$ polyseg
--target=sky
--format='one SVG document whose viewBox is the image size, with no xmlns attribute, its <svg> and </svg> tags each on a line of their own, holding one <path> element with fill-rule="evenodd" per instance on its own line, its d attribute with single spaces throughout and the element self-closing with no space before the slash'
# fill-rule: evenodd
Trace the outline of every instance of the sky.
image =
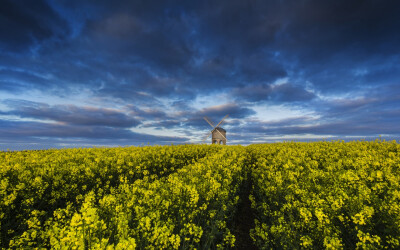
<svg viewBox="0 0 400 250">
<path fill-rule="evenodd" d="M 169 1 L 33 0 L 3 0 L 0 6 L 0 150 L 43 149 L 47 148 L 201 143 L 212 127 L 202 118 L 206 116 L 216 124 L 225 116 L 230 115 L 221 126 L 227 131 L 228 145 L 283 141 L 350 140 L 400 139 L 400 0 L 282 0 L 244 1 L 240 0 L 218 1 Z"/>
</svg>

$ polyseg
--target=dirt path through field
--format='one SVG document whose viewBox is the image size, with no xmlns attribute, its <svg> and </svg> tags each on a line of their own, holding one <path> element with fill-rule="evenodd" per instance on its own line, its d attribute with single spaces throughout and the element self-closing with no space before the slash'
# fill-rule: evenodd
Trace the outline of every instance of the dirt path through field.
<svg viewBox="0 0 400 250">
<path fill-rule="evenodd" d="M 237 214 L 236 212 L 235 218 L 233 223 L 234 227 L 234 234 L 236 238 L 235 249 L 244 249 L 248 250 L 257 249 L 254 244 L 250 236 L 250 229 L 255 228 L 254 221 L 255 217 L 252 209 L 251 208 L 251 203 L 249 199 L 250 192 L 252 183 L 250 178 L 249 180 L 245 182 L 242 188 L 240 195 L 240 199 Z"/>
</svg>

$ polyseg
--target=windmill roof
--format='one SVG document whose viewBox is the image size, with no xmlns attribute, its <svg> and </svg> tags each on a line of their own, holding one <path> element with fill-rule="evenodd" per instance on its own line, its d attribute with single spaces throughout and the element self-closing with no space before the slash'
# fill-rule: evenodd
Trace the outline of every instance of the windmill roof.
<svg viewBox="0 0 400 250">
<path fill-rule="evenodd" d="M 218 128 L 215 128 L 215 130 L 219 130 L 221 132 L 226 132 L 226 130 L 220 127 L 216 127 Z"/>
</svg>

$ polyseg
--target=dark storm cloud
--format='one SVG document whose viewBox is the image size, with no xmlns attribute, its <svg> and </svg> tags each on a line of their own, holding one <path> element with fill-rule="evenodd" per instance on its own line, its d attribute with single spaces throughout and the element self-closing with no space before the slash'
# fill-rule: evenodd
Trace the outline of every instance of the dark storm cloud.
<svg viewBox="0 0 400 250">
<path fill-rule="evenodd" d="M 289 83 L 283 83 L 285 84 L 273 85 L 265 85 L 267 84 L 260 85 L 256 85 L 246 86 L 239 88 L 235 88 L 232 92 L 233 96 L 246 101 L 255 102 L 268 101 L 276 103 L 287 102 L 302 102 L 309 101 L 315 98 L 315 94 L 302 88 L 301 86 L 297 86 Z"/>
<path fill-rule="evenodd" d="M 135 17 L 130 13 L 120 12 L 122 13 L 113 13 L 100 22 L 92 24 L 89 28 L 93 32 L 91 38 L 96 41 L 98 46 L 109 49 L 116 54 L 123 54 L 129 52 L 151 64 L 167 69 L 183 66 L 190 59 L 191 53 L 186 43 L 182 40 L 182 36 L 177 32 L 183 32 L 188 31 L 187 27 L 183 26 L 181 21 L 170 18 L 166 15 L 162 15 L 166 22 L 154 23 L 143 21 Z M 174 21 L 178 27 L 174 28 Z"/>
<path fill-rule="evenodd" d="M 129 1 L 116 5 L 105 2 L 97 8 L 96 18 L 84 21 L 80 36 L 62 47 L 50 46 L 41 51 L 57 64 L 48 68 L 56 78 L 74 83 L 91 84 L 101 89 L 96 93 L 113 95 L 127 100 L 133 96 L 141 96 L 136 92 L 141 91 L 158 96 L 183 96 L 193 98 L 196 92 L 205 90 L 207 86 L 214 89 L 234 87 L 243 83 L 261 85 L 287 75 L 287 60 L 302 63 L 301 68 L 318 88 L 326 88 L 330 84 L 349 85 L 352 80 L 338 82 L 334 72 L 323 70 L 317 65 L 341 66 L 346 59 L 364 61 L 365 57 L 355 56 L 368 48 L 371 39 L 375 39 L 376 44 L 381 44 L 380 52 L 394 50 L 393 46 L 382 46 L 389 41 L 394 42 L 399 36 L 390 32 L 399 22 L 389 13 L 394 13 L 397 4 L 391 8 L 369 1 L 356 4 L 345 1 L 329 1 L 324 3 L 309 1 L 288 1 L 284 3 L 279 1 L 253 2 L 234 1 L 213 3 L 191 3 L 179 4 L 172 2 L 164 2 L 148 4 Z M 63 55 L 64 62 L 53 56 L 56 49 L 76 50 L 81 55 L 79 60 L 70 54 Z M 121 57 L 130 65 L 131 74 L 117 70 L 120 66 L 113 68 L 108 66 L 121 61 Z M 41 15 L 51 18 L 62 18 L 48 4 Z M 61 5 L 65 9 L 76 8 L 73 3 Z M 72 16 L 64 15 L 65 22 L 71 23 Z M 107 79 L 105 72 L 112 74 L 115 79 Z M 340 63 L 333 60 L 335 55 L 341 56 Z M 51 30 L 50 23 L 41 25 Z M 94 63 L 91 55 L 101 60 Z M 10 16 L 10 20 L 17 23 L 17 18 Z M 20 12 L 28 12 L 23 8 L 16 8 Z M 343 75 L 349 76 L 349 72 L 344 69 Z M 373 38 L 366 39 L 367 34 Z M 30 16 L 39 15 L 34 12 Z M 370 26 L 367 33 L 366 25 Z M 74 63 L 70 64 L 69 57 Z M 347 58 L 348 52 L 352 56 Z M 24 82 L 28 81 L 20 76 Z"/>
<path fill-rule="evenodd" d="M 227 104 L 221 105 L 204 108 L 197 112 L 195 115 L 202 116 L 206 116 L 214 118 L 218 118 L 219 117 L 221 118 L 228 114 L 230 118 L 243 118 L 256 113 L 251 109 L 246 107 L 242 107 L 234 103 L 229 103 Z"/>
<path fill-rule="evenodd" d="M 2 51 L 25 52 L 35 46 L 37 46 L 43 41 L 49 39 L 61 39 L 68 34 L 68 28 L 67 24 L 44 0 L 32 1 L 10 1 L 6 0 L 1 2 L 0 11 L 0 34 L 2 38 L 0 41 Z"/>
<path fill-rule="evenodd" d="M 12 2 L 4 5 L 4 17 L 18 34 L 45 34 L 36 37 L 50 37 L 57 36 L 56 32 L 76 33 L 74 39 L 65 39 L 60 43 L 41 44 L 40 55 L 47 62 L 46 70 L 52 72 L 55 81 L 95 87 L 101 95 L 113 95 L 127 100 L 139 91 L 160 96 L 193 98 L 200 92 L 236 87 L 242 84 L 253 84 L 258 85 L 272 82 L 278 78 L 291 76 L 303 81 L 310 80 L 319 90 L 351 90 L 351 84 L 360 86 L 359 78 L 353 75 L 349 65 L 368 62 L 380 56 L 398 54 L 399 33 L 394 31 L 400 28 L 397 16 L 400 4 L 395 1 L 388 1 L 384 4 L 373 1 L 272 1 L 187 2 L 167 1 L 147 3 L 135 1 L 123 1 L 118 4 L 105 1 L 95 2 L 83 2 L 71 1 L 62 3 L 40 2 L 33 7 Z M 91 14 L 80 14 L 79 6 Z M 7 38 L 4 43 L 14 44 L 13 39 Z M 32 19 L 32 23 L 24 20 L 20 16 Z M 129 70 L 120 71 L 124 63 Z M 393 69 L 389 72 L 382 71 L 381 75 L 397 71 Z M 108 74 L 114 75 L 114 79 L 107 79 Z M 128 98 L 126 91 L 131 93 Z"/>
<path fill-rule="evenodd" d="M 295 10 L 288 17 L 289 23 L 284 32 L 287 36 L 282 36 L 278 46 L 287 59 L 292 61 L 299 68 L 295 75 L 301 79 L 311 81 L 317 89 L 326 94 L 343 93 L 361 89 L 369 85 L 378 85 L 385 84 L 385 81 L 365 82 L 364 75 L 354 72 L 364 68 L 366 74 L 373 72 L 382 65 L 389 68 L 388 62 L 397 60 L 400 50 L 398 45 L 400 41 L 400 35 L 396 30 L 400 29 L 400 20 L 397 14 L 400 9 L 400 3 L 396 1 L 387 1 L 383 2 L 375 1 L 297 1 Z M 390 70 L 387 75 L 395 76 L 399 77 L 395 70 Z"/>
<path fill-rule="evenodd" d="M 72 105 L 59 105 L 51 106 L 47 104 L 16 100 L 10 100 L 5 102 L 8 106 L 12 108 L 13 110 L 7 112 L 6 114 L 18 116 L 22 118 L 33 118 L 41 120 L 46 120 L 64 123 L 65 124 L 76 125 L 95 126 L 118 127 L 134 127 L 141 123 L 137 119 L 128 116 L 122 112 L 116 110 L 110 109 L 90 107 L 79 107 Z"/>
<path fill-rule="evenodd" d="M 66 40 L 61 43 L 43 43 L 39 50 L 40 58 L 28 58 L 15 62 L 15 67 L 22 65 L 31 68 L 40 63 L 44 67 L 33 69 L 42 73 L 47 72 L 53 76 L 52 83 L 59 81 L 63 82 L 64 89 L 69 90 L 65 85 L 72 87 L 78 85 L 91 86 L 94 93 L 102 95 L 110 95 L 127 100 L 141 96 L 141 92 L 156 96 L 183 97 L 188 100 L 194 99 L 196 94 L 204 91 L 208 88 L 215 89 L 228 88 L 239 84 L 243 81 L 253 82 L 262 80 L 272 81 L 287 74 L 280 64 L 256 51 L 248 54 L 236 49 L 227 50 L 220 46 L 224 44 L 229 47 L 229 41 L 215 37 L 211 34 L 205 35 L 203 27 L 206 16 L 205 7 L 191 4 L 186 4 L 180 7 L 170 3 L 162 2 L 152 5 L 129 1 L 123 4 L 108 6 L 107 2 L 99 11 L 95 18 L 84 20 L 84 25 L 80 30 L 80 35 L 74 39 Z M 29 81 L 22 75 L 6 77 L 14 82 L 17 78 L 28 87 L 35 85 L 38 89 L 44 90 L 53 89 L 38 81 Z M 72 17 L 63 15 L 71 27 Z M 129 69 L 121 71 L 124 67 Z M 74 26 L 69 29 L 74 30 Z"/>
<path fill-rule="evenodd" d="M 293 39 L 291 44 L 295 46 L 297 41 L 301 43 L 296 46 L 310 44 L 302 53 L 310 51 L 321 52 L 318 54 L 309 54 L 308 58 L 332 57 L 339 53 L 352 50 L 354 55 L 359 57 L 355 59 L 363 59 L 367 56 L 373 55 L 377 53 L 389 54 L 400 51 L 395 44 L 399 41 L 400 35 L 396 32 L 392 32 L 400 26 L 400 21 L 396 14 L 400 8 L 400 3 L 397 1 L 385 1 L 385 3 L 377 1 L 341 1 L 298 1 L 296 10 L 293 14 L 289 38 Z"/>
<path fill-rule="evenodd" d="M 238 49 L 242 52 L 247 53 L 253 53 L 259 49 L 274 43 L 276 35 L 279 33 L 285 23 L 286 20 L 276 14 L 285 7 L 277 1 L 232 1 L 226 2 L 222 1 L 216 2 L 208 1 L 201 4 L 199 14 L 202 18 L 203 22 L 200 28 L 202 32 L 208 34 L 208 39 L 213 40 L 219 47 L 225 45 L 226 50 Z M 232 42 L 224 44 L 227 40 Z"/>
</svg>

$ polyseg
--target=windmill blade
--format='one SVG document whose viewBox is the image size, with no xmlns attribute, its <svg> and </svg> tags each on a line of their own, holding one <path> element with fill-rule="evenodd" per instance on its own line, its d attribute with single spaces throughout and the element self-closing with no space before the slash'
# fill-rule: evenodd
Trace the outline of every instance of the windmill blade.
<svg viewBox="0 0 400 250">
<path fill-rule="evenodd" d="M 209 121 L 207 117 L 202 117 L 205 118 L 203 119 L 207 121 L 206 122 L 210 124 L 211 127 L 215 128 L 214 124 L 210 121 Z"/>
<path fill-rule="evenodd" d="M 227 115 L 217 124 L 216 128 L 223 123 L 223 121 L 229 116 Z M 227 142 L 227 138 L 217 129 L 216 130 Z"/>
<path fill-rule="evenodd" d="M 215 129 L 211 130 L 207 136 L 203 139 L 202 143 L 206 142 L 204 141 L 207 140 L 207 138 L 211 135 L 214 130 Z"/>
<path fill-rule="evenodd" d="M 218 127 L 221 123 L 222 125 L 222 122 L 229 116 L 227 115 L 214 127 Z"/>
</svg>

